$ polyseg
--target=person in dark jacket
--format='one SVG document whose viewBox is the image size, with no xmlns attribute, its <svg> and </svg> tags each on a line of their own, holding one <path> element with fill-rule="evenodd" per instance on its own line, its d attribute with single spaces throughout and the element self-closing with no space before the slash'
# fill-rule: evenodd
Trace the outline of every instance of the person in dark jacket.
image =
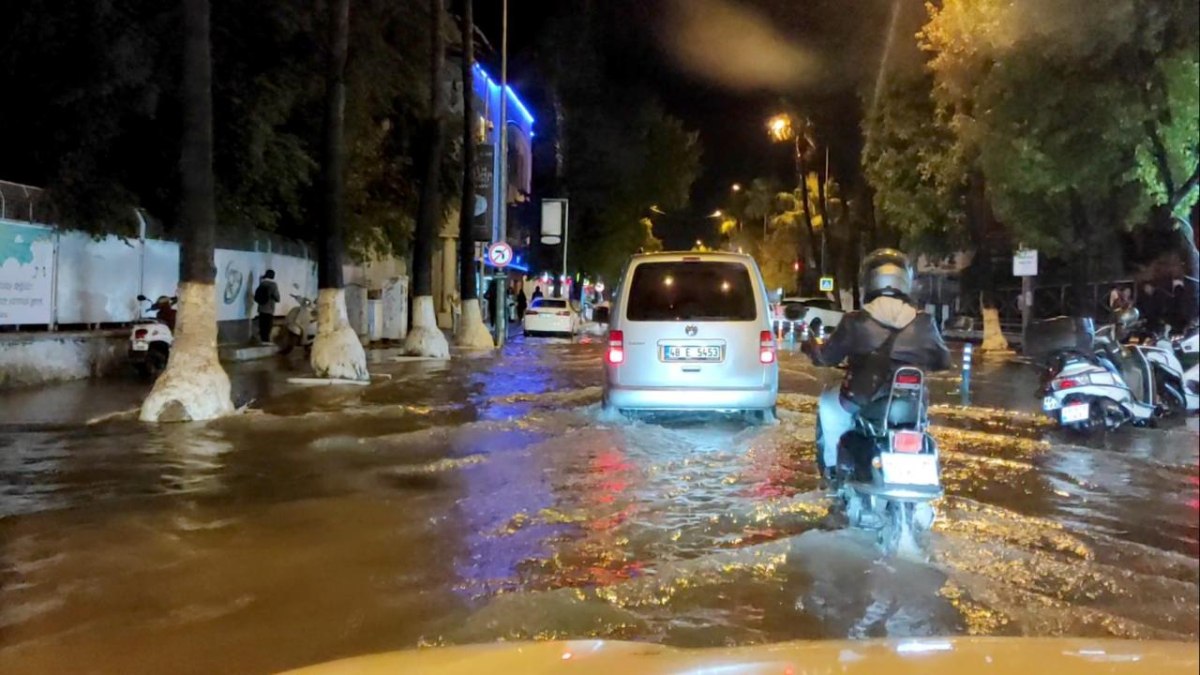
<svg viewBox="0 0 1200 675">
<path fill-rule="evenodd" d="M 816 366 L 835 366 L 847 361 L 847 373 L 840 388 L 825 390 L 819 399 L 817 437 L 819 466 L 825 479 L 837 464 L 838 446 L 841 436 L 852 429 L 856 412 L 883 392 L 879 391 L 881 383 L 890 383 L 892 371 L 900 365 L 909 365 L 932 371 L 944 370 L 950 366 L 950 353 L 932 316 L 915 308 L 910 302 L 913 280 L 912 268 L 905 253 L 892 249 L 880 249 L 869 254 L 861 264 L 860 287 L 863 294 L 863 308 L 846 314 L 825 344 L 805 343 L 804 348 Z M 889 346 L 890 364 L 886 373 L 873 372 L 881 361 L 882 350 Z"/>
<path fill-rule="evenodd" d="M 276 283 L 274 270 L 267 269 L 254 293 L 254 299 L 256 303 L 258 312 L 257 317 L 260 343 L 267 344 L 271 339 L 271 331 L 273 326 L 276 304 L 282 299 Z"/>
</svg>

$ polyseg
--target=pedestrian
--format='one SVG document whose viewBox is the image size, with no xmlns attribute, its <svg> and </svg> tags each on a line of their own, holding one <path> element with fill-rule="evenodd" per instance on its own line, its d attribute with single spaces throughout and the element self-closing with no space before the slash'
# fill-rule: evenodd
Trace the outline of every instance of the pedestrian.
<svg viewBox="0 0 1200 675">
<path fill-rule="evenodd" d="M 535 302 L 539 299 L 543 297 L 543 294 L 540 285 L 536 286 L 535 285 L 535 289 L 531 297 L 531 302 Z"/>
<path fill-rule="evenodd" d="M 518 290 L 517 297 L 517 309 L 518 319 L 523 319 L 527 308 L 527 298 L 523 286 Z"/>
<path fill-rule="evenodd" d="M 264 274 L 254 294 L 254 299 L 257 305 L 259 337 L 261 343 L 266 344 L 271 341 L 271 332 L 273 327 L 276 304 L 280 301 L 280 294 L 276 283 L 274 270 L 268 269 Z"/>
<path fill-rule="evenodd" d="M 1107 300 L 1107 304 L 1109 311 L 1114 313 L 1120 309 L 1123 301 L 1122 293 L 1119 286 L 1113 286 L 1111 289 Z"/>
<path fill-rule="evenodd" d="M 1197 309 L 1195 297 L 1189 290 L 1187 285 L 1183 279 L 1175 279 L 1172 283 L 1171 303 L 1172 307 L 1172 325 L 1176 333 L 1185 333 L 1192 325 L 1196 319 Z"/>
<path fill-rule="evenodd" d="M 1145 322 L 1146 329 L 1152 333 L 1158 334 L 1163 317 L 1163 308 L 1162 295 L 1157 290 L 1156 286 L 1151 283 L 1144 283 L 1142 290 L 1142 294 L 1139 298 L 1138 304 L 1140 313 Z"/>
</svg>

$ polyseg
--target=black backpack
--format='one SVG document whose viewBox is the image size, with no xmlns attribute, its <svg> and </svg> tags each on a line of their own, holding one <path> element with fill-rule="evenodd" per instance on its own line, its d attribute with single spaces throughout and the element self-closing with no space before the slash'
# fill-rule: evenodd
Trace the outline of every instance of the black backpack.
<svg viewBox="0 0 1200 675">
<path fill-rule="evenodd" d="M 885 341 L 852 371 L 851 377 L 847 378 L 844 392 L 850 400 L 861 406 L 871 403 L 891 382 L 893 371 L 892 351 L 897 337 L 902 329 L 890 329 L 890 334 Z"/>
<path fill-rule="evenodd" d="M 257 304 L 262 305 L 268 303 L 271 299 L 271 294 L 265 282 L 259 283 L 259 285 L 254 294 L 254 300 Z"/>
</svg>

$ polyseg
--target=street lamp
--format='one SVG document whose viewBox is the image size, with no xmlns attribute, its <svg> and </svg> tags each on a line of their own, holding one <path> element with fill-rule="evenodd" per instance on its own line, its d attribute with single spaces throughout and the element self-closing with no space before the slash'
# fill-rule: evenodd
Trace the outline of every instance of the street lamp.
<svg viewBox="0 0 1200 675">
<path fill-rule="evenodd" d="M 713 213 L 708 216 L 711 218 L 720 218 L 724 215 L 722 210 L 720 209 L 716 209 Z"/>
<path fill-rule="evenodd" d="M 731 191 L 736 193 L 741 191 L 742 187 L 739 183 L 733 183 L 731 187 Z"/>
<path fill-rule="evenodd" d="M 775 141 L 780 142 L 791 140 L 795 137 L 793 122 L 791 116 L 785 113 L 781 113 L 770 118 L 767 123 L 767 127 L 770 135 Z"/>
</svg>

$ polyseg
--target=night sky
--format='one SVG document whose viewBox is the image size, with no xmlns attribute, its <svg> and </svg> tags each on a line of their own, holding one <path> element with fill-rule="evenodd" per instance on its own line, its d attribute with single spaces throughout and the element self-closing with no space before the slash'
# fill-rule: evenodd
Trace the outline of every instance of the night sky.
<svg viewBox="0 0 1200 675">
<path fill-rule="evenodd" d="M 862 98 L 874 80 L 887 31 L 891 0 L 594 0 L 609 21 L 616 21 L 623 29 L 610 39 L 608 58 L 615 86 L 630 82 L 653 90 L 668 111 L 683 120 L 686 127 L 699 132 L 703 148 L 702 173 L 693 188 L 691 212 L 672 219 L 667 232 L 655 232 L 677 246 L 709 233 L 714 223 L 704 216 L 723 204 L 733 182 L 747 183 L 755 177 L 773 177 L 786 184 L 795 181 L 789 149 L 769 141 L 764 120 L 790 102 L 818 122 L 832 150 L 835 176 L 857 172 Z M 535 117 L 540 113 L 535 44 L 540 31 L 546 30 L 548 13 L 577 5 L 585 0 L 509 0 L 510 80 L 523 97 L 533 102 Z M 672 39 L 742 64 L 749 80 L 757 64 L 773 62 L 771 40 L 753 33 L 757 27 L 780 39 L 774 49 L 802 52 L 808 64 L 778 68 L 772 73 L 805 71 L 780 83 L 738 81 L 738 68 L 721 80 L 703 63 L 689 68 L 672 47 Z M 501 0 L 476 0 L 477 23 L 497 52 L 480 58 L 499 74 Z M 909 46 L 922 14 L 921 2 L 898 2 L 906 13 L 896 34 Z M 696 20 L 692 34 L 680 13 Z"/>
</svg>

